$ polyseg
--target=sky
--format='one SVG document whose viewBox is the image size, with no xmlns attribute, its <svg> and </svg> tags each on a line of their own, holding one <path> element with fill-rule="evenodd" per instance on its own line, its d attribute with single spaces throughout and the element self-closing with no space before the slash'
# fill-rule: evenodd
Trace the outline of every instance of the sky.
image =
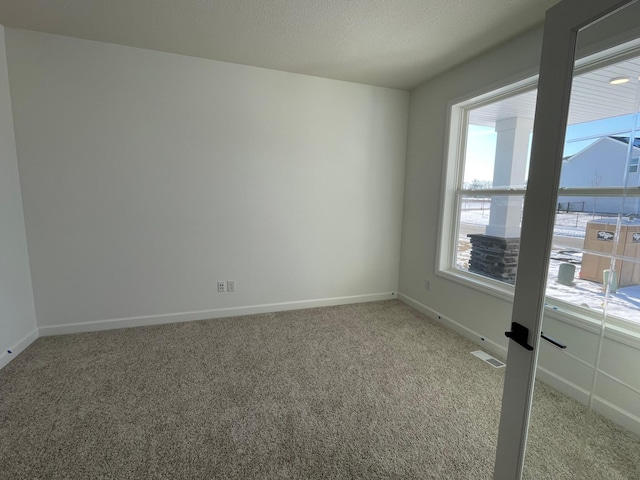
<svg viewBox="0 0 640 480">
<path fill-rule="evenodd" d="M 464 183 L 471 183 L 474 179 L 486 181 L 492 180 L 493 175 L 496 139 L 496 134 L 493 127 L 488 127 L 473 125 L 469 125 L 468 130 L 464 177 Z M 565 147 L 563 156 L 571 156 L 603 136 L 610 135 L 628 136 L 638 120 L 636 115 L 625 115 L 584 123 L 571 125 L 567 127 Z M 528 149 L 530 154 L 531 142 Z"/>
</svg>

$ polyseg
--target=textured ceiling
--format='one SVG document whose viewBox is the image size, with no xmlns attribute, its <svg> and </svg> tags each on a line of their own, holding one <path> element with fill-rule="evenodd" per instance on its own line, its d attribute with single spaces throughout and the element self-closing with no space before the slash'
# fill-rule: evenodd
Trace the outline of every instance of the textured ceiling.
<svg viewBox="0 0 640 480">
<path fill-rule="evenodd" d="M 409 89 L 459 63 L 542 22 L 545 10 L 558 0 L 0 0 L 0 25 L 13 27 L 243 64 L 381 86 Z"/>
</svg>

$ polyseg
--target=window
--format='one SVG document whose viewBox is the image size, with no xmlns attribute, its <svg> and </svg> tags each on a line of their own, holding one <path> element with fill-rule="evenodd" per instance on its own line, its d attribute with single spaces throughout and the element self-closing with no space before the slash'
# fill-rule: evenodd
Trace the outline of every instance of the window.
<svg viewBox="0 0 640 480">
<path fill-rule="evenodd" d="M 448 172 L 448 196 L 444 202 L 446 210 L 443 214 L 444 231 L 448 232 L 441 240 L 440 272 L 474 283 L 481 288 L 487 287 L 500 294 L 511 295 L 516 274 L 522 212 L 529 163 L 531 136 L 536 97 L 533 81 L 530 81 L 509 91 L 500 91 L 453 106 L 451 132 L 461 132 L 458 136 L 451 135 L 450 142 L 451 155 Z"/>
<path fill-rule="evenodd" d="M 640 326 L 640 186 L 639 169 L 640 141 L 635 135 L 640 128 L 636 95 L 640 88 L 640 56 L 637 51 L 621 59 L 586 59 L 574 80 L 547 285 L 547 298 L 549 303 L 577 317 L 599 319 L 604 315 L 625 326 Z M 536 97 L 534 78 L 451 106 L 449 147 L 442 206 L 438 267 L 438 274 L 504 298 L 512 298 L 517 270 L 522 212 L 527 180 Z M 617 88 L 607 80 L 617 76 L 622 69 L 634 84 L 625 89 Z"/>
</svg>

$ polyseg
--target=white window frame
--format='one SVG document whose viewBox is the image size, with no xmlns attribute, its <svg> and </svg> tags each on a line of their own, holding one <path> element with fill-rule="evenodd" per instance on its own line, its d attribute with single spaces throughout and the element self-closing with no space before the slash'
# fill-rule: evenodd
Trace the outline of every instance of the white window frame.
<svg viewBox="0 0 640 480">
<path fill-rule="evenodd" d="M 462 183 L 466 145 L 466 132 L 469 111 L 486 104 L 533 90 L 537 87 L 537 75 L 522 80 L 516 81 L 453 101 L 448 103 L 448 135 L 445 154 L 445 163 L 443 171 L 441 205 L 439 221 L 439 232 L 435 275 L 454 281 L 508 301 L 513 301 L 514 286 L 503 282 L 455 268 L 460 210 L 459 203 L 465 192 L 480 196 L 524 194 L 525 188 L 503 189 L 492 188 L 476 190 L 462 189 Z"/>
<path fill-rule="evenodd" d="M 459 206 L 460 198 L 466 194 L 480 196 L 525 194 L 526 188 L 469 190 L 462 188 L 469 111 L 487 104 L 536 89 L 538 76 L 536 75 L 528 78 L 514 81 L 448 102 L 447 134 L 442 182 L 439 218 L 439 229 L 435 275 L 493 296 L 509 302 L 513 302 L 515 289 L 513 285 L 457 268 L 456 264 L 460 210 Z M 545 315 L 590 331 L 599 332 L 602 316 L 553 297 L 548 297 L 548 303 L 545 307 Z M 621 342 L 637 348 L 640 343 L 640 324 L 636 324 L 609 314 L 607 318 L 607 336 Z M 629 194 L 629 190 L 624 188 L 561 188 L 560 193 L 563 197 L 572 196 L 620 196 Z M 585 63 L 581 69 L 596 68 L 602 64 L 619 60 L 618 55 L 595 62 Z"/>
</svg>

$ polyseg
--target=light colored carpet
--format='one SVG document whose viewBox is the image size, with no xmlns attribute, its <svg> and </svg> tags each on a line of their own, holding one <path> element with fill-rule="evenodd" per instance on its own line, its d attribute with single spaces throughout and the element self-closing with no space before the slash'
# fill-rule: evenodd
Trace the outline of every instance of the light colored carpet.
<svg viewBox="0 0 640 480">
<path fill-rule="evenodd" d="M 490 479 L 492 474 L 504 374 L 468 354 L 479 347 L 399 302 L 389 301 L 37 339 L 26 351 L 0 371 L 0 478 L 13 479 L 403 479 Z M 565 463 L 560 453 L 576 454 L 571 444 L 581 437 L 581 406 L 541 386 L 530 436 L 543 440 L 535 443 L 527 459 L 532 469 L 527 474 L 530 479 L 560 479 Z M 598 417 L 603 440 L 593 448 L 613 448 L 617 456 L 603 465 L 599 454 L 590 459 L 602 473 L 588 478 L 639 479 L 639 440 Z M 565 426 L 558 437 L 558 422 Z"/>
</svg>

